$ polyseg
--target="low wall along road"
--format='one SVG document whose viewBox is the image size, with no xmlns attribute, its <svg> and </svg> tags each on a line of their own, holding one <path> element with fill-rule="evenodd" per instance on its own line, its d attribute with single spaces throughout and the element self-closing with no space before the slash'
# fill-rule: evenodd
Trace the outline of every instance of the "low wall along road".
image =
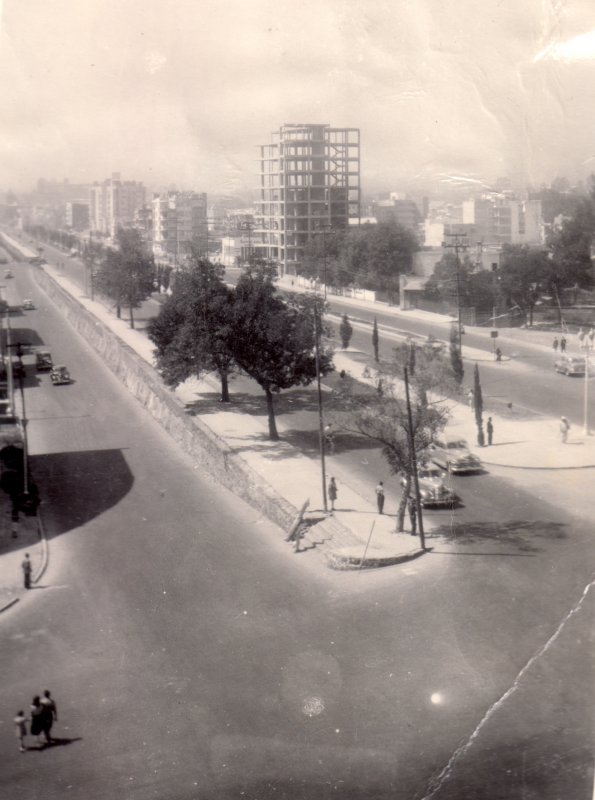
<svg viewBox="0 0 595 800">
<path fill-rule="evenodd" d="M 181 402 L 163 383 L 157 371 L 71 295 L 55 282 L 47 272 L 41 269 L 33 271 L 37 283 L 62 312 L 66 320 L 100 356 L 114 374 L 139 402 L 208 476 L 213 478 L 247 502 L 284 530 L 288 530 L 298 510 L 283 498 L 236 453 L 198 418 L 189 416 Z"/>
</svg>

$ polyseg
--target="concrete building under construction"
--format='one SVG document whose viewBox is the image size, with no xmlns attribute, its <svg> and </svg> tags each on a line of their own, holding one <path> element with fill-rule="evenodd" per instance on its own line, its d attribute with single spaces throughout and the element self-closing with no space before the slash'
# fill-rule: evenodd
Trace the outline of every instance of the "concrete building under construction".
<svg viewBox="0 0 595 800">
<path fill-rule="evenodd" d="M 360 171 L 360 131 L 355 128 L 334 128 L 327 124 L 285 124 L 272 134 L 272 143 L 260 147 L 260 195 L 254 228 L 253 247 L 255 255 L 277 263 L 282 273 L 295 274 L 299 272 L 305 246 L 312 237 L 333 230 L 347 229 L 351 220 L 359 220 L 361 204 Z"/>
</svg>

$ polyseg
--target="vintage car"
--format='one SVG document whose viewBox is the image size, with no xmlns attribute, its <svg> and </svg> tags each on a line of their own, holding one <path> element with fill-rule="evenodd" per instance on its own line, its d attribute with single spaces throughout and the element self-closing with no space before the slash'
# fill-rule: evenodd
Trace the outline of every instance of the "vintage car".
<svg viewBox="0 0 595 800">
<path fill-rule="evenodd" d="M 36 367 L 37 371 L 51 370 L 53 366 L 53 360 L 50 351 L 46 350 L 40 350 L 36 352 Z"/>
<path fill-rule="evenodd" d="M 429 455 L 434 464 L 449 472 L 456 473 L 461 473 L 480 472 L 482 469 L 482 464 L 479 458 L 470 451 L 466 440 L 458 436 L 449 435 L 445 435 L 440 438 L 435 440 L 430 446 L 429 451 Z"/>
<path fill-rule="evenodd" d="M 55 365 L 52 369 L 50 373 L 50 378 L 53 385 L 67 384 L 71 383 L 70 373 L 65 365 Z"/>
<path fill-rule="evenodd" d="M 554 370 L 567 376 L 581 376 L 585 375 L 586 367 L 586 361 L 584 356 L 562 355 L 554 362 Z"/>
<path fill-rule="evenodd" d="M 447 476 L 445 472 L 432 463 L 423 463 L 417 465 L 417 471 L 421 505 L 424 507 L 436 506 L 442 506 L 453 507 L 457 502 L 456 496 L 452 489 L 446 485 L 444 481 Z M 415 489 L 413 478 L 410 484 L 410 496 L 414 496 Z M 402 475 L 400 483 L 405 488 L 407 481 L 406 476 Z"/>
<path fill-rule="evenodd" d="M 34 310 L 35 308 L 34 304 L 32 300 L 28 298 L 27 298 L 23 300 L 22 307 L 25 310 Z"/>
</svg>

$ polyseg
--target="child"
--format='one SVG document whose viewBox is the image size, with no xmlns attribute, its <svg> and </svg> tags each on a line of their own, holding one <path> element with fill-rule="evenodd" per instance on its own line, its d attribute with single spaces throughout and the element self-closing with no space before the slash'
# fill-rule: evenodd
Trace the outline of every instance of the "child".
<svg viewBox="0 0 595 800">
<path fill-rule="evenodd" d="M 25 742 L 25 736 L 27 735 L 26 722 L 26 718 L 22 710 L 19 710 L 17 714 L 14 719 L 14 721 L 16 728 L 16 736 L 19 740 L 20 746 L 20 752 L 22 753 L 26 751 Z"/>
</svg>

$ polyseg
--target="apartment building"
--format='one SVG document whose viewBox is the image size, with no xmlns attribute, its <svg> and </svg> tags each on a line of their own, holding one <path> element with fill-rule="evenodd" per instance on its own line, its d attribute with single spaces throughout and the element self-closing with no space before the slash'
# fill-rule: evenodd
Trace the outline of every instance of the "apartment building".
<svg viewBox="0 0 595 800">
<path fill-rule="evenodd" d="M 537 200 L 525 201 L 511 197 L 497 195 L 495 196 L 485 196 L 463 202 L 463 222 L 474 226 L 477 239 L 487 244 L 540 244 L 542 240 L 541 202 Z"/>
<path fill-rule="evenodd" d="M 153 252 L 158 259 L 165 259 L 176 266 L 186 257 L 191 242 L 197 242 L 206 255 L 208 251 L 207 193 L 185 192 L 176 191 L 161 195 L 155 195 L 152 202 Z"/>
<path fill-rule="evenodd" d="M 144 186 L 141 182 L 131 181 L 122 181 L 119 173 L 113 173 L 111 178 L 99 183 L 92 184 L 89 192 L 90 222 L 92 230 L 114 237 L 118 226 L 126 227 L 131 225 L 134 221 L 136 211 L 144 205 L 146 191 Z"/>
<path fill-rule="evenodd" d="M 355 128 L 334 128 L 327 124 L 285 124 L 272 134 L 272 142 L 260 147 L 260 191 L 254 229 L 254 254 L 277 263 L 281 273 L 299 274 L 305 246 L 312 237 L 331 230 L 346 230 L 353 219 L 359 220 L 361 215 L 360 159 L 360 130 Z"/>
</svg>

